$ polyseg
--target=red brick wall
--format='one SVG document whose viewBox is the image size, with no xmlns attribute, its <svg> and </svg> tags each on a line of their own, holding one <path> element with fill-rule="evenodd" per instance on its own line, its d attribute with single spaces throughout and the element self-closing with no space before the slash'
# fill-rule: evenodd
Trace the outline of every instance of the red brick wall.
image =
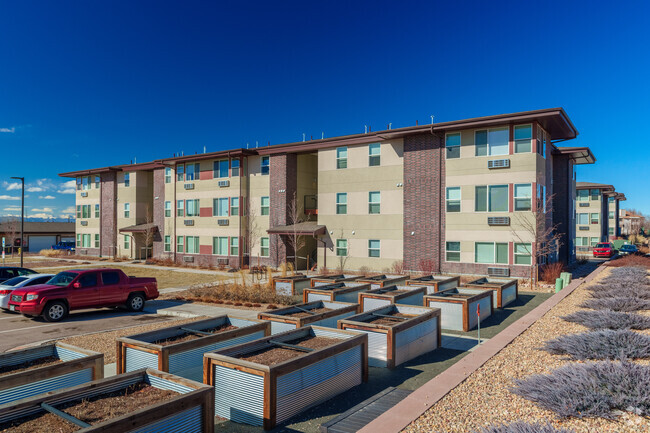
<svg viewBox="0 0 650 433">
<path fill-rule="evenodd" d="M 164 240 L 165 222 L 164 211 L 165 193 L 164 172 L 164 168 L 153 170 L 153 221 L 157 226 L 158 230 L 158 234 L 154 235 L 153 247 L 152 256 L 157 257 L 164 253 Z M 175 210 L 172 204 L 172 212 Z"/>
<path fill-rule="evenodd" d="M 269 216 L 270 226 L 287 225 L 290 219 L 289 214 L 289 205 L 294 195 L 297 191 L 297 154 L 284 154 L 282 155 L 271 155 L 270 160 L 270 209 Z M 286 256 L 294 254 L 288 250 L 288 246 L 282 236 L 276 235 L 270 235 L 270 255 L 271 263 L 277 266 L 281 262 L 286 261 Z"/>
<path fill-rule="evenodd" d="M 443 262 L 441 271 L 447 273 L 470 274 L 486 276 L 487 274 L 488 267 L 509 268 L 511 277 L 529 277 L 530 273 L 530 267 L 518 265 L 516 266 L 511 265 L 489 264 L 467 263 Z"/>
<path fill-rule="evenodd" d="M 100 214 L 101 218 L 100 223 L 100 248 L 99 255 L 105 256 L 114 255 L 115 253 L 116 238 L 117 232 L 116 226 L 117 222 L 116 208 L 117 188 L 117 181 L 116 172 L 101 173 L 100 206 Z"/>
</svg>

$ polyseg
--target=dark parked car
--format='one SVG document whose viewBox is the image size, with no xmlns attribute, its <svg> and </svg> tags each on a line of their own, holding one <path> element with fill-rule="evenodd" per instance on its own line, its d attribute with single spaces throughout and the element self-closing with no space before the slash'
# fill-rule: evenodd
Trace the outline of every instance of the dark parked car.
<svg viewBox="0 0 650 433">
<path fill-rule="evenodd" d="M 64 250 L 75 251 L 75 242 L 73 241 L 61 241 L 51 247 L 54 250 Z"/>
<path fill-rule="evenodd" d="M 0 283 L 12 278 L 19 276 L 30 275 L 38 273 L 30 269 L 18 267 L 0 267 Z"/>
<path fill-rule="evenodd" d="M 640 254 L 638 249 L 636 245 L 630 244 L 625 244 L 620 247 L 619 251 L 619 255 L 636 255 Z"/>
</svg>

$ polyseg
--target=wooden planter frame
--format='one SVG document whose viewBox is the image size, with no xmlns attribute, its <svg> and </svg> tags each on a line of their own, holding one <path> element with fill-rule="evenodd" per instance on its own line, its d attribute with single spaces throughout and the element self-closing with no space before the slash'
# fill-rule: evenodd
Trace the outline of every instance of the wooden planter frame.
<svg viewBox="0 0 650 433">
<path fill-rule="evenodd" d="M 56 390 L 104 378 L 104 354 L 58 342 L 46 345 L 12 351 L 0 354 L 0 366 L 16 365 L 48 356 L 57 356 L 61 360 L 61 355 L 70 352 L 81 356 L 48 366 L 36 366 L 27 370 L 5 375 L 0 377 L 0 404 L 5 404 L 42 393 Z M 63 358 L 75 356 L 71 354 Z M 62 354 L 56 354 L 59 350 Z"/>
<path fill-rule="evenodd" d="M 451 288 L 455 288 L 460 286 L 460 276 L 425 275 L 427 276 L 424 276 L 407 280 L 406 285 L 421 285 L 429 287 L 427 294 L 437 293 L 437 292 Z"/>
<path fill-rule="evenodd" d="M 358 292 L 367 291 L 371 289 L 370 284 L 364 283 L 353 282 L 342 282 L 325 285 L 320 285 L 303 290 L 303 302 L 305 303 L 310 302 L 309 297 L 310 294 L 318 295 L 322 297 L 327 297 L 327 299 L 321 299 L 321 300 L 345 302 L 350 302 L 355 303 L 358 299 Z"/>
<path fill-rule="evenodd" d="M 310 325 L 322 326 L 336 328 L 337 321 L 346 317 L 351 316 L 360 312 L 360 306 L 355 303 L 351 303 L 324 301 L 313 301 L 279 309 L 272 310 L 267 312 L 260 312 L 257 319 L 271 322 L 271 335 Z M 286 315 L 300 312 L 304 309 L 308 310 L 326 307 L 334 310 L 305 317 L 289 317 Z"/>
<path fill-rule="evenodd" d="M 338 322 L 339 329 L 361 332 L 368 334 L 369 366 L 393 368 L 409 360 L 441 347 L 441 312 L 439 308 L 420 307 L 408 305 L 391 304 L 356 315 Z M 368 323 L 377 314 L 389 315 L 392 311 L 407 314 L 419 314 L 411 319 L 406 319 L 393 325 L 387 325 Z M 420 336 L 420 333 L 430 327 L 431 323 L 435 323 L 435 330 Z M 435 347 L 428 348 L 432 332 L 435 337 Z"/>
<path fill-rule="evenodd" d="M 474 288 L 493 291 L 493 308 L 502 308 L 518 299 L 518 279 L 513 279 L 485 277 L 467 283 L 464 287 Z M 514 298 L 512 297 L 513 287 L 514 289 Z"/>
<path fill-rule="evenodd" d="M 117 360 L 116 372 L 120 374 L 144 368 L 152 368 L 166 373 L 177 374 L 188 368 L 190 363 L 196 362 L 196 367 L 199 371 L 198 376 L 202 376 L 202 363 L 203 353 L 271 335 L 271 324 L 265 321 L 253 319 L 246 319 L 225 315 L 212 318 L 184 324 L 119 338 L 116 340 Z M 188 333 L 182 328 L 197 330 L 209 329 L 226 324 L 237 326 L 236 323 L 249 324 L 235 329 L 201 337 L 196 339 L 167 345 L 154 344 L 147 341 L 156 341 Z M 182 354 L 186 353 L 186 358 L 176 367 L 172 361 L 172 371 L 170 371 L 170 359 L 174 360 L 174 356 Z M 143 354 L 146 359 L 133 359 L 134 368 L 129 367 L 129 359 L 131 355 L 135 358 Z M 187 357 L 187 352 L 199 350 L 189 360 Z M 200 378 L 191 377 L 187 379 L 200 381 Z M 154 355 L 148 358 L 148 354 Z"/>
<path fill-rule="evenodd" d="M 391 275 L 382 274 L 358 279 L 357 282 L 370 284 L 372 289 L 387 287 L 387 286 L 404 284 L 409 278 L 407 275 Z"/>
<path fill-rule="evenodd" d="M 137 430 L 148 426 L 158 432 L 166 432 L 166 419 L 171 432 L 176 428 L 180 417 L 192 416 L 187 411 L 200 407 L 200 419 L 195 430 L 210 433 L 214 432 L 214 389 L 207 385 L 151 369 L 142 369 L 137 371 L 98 380 L 85 384 L 45 394 L 41 394 L 15 403 L 0 406 L 0 423 L 8 422 L 20 418 L 45 412 L 40 406 L 44 403 L 55 406 L 112 392 L 130 385 L 145 382 L 158 388 L 170 389 L 181 394 L 159 403 L 145 407 L 119 417 L 102 422 L 79 431 L 88 432 L 127 432 Z"/>
<path fill-rule="evenodd" d="M 474 328 L 473 322 L 476 315 L 476 303 L 482 304 L 480 315 L 481 322 L 492 314 L 493 309 L 491 300 L 492 296 L 492 292 L 488 290 L 480 290 L 462 287 L 460 288 L 448 289 L 432 295 L 428 295 L 424 296 L 424 306 L 432 308 L 441 308 L 441 325 L 443 329 L 457 330 L 467 332 Z M 446 311 L 447 306 L 443 304 L 455 304 L 461 306 L 461 326 L 453 328 L 445 328 L 445 319 L 448 314 L 455 314 L 451 311 Z M 455 295 L 457 294 L 463 295 L 463 297 L 451 297 L 448 295 Z M 482 300 L 489 298 L 486 302 Z M 440 305 L 431 305 L 437 303 Z"/>
<path fill-rule="evenodd" d="M 273 277 L 273 288 L 276 294 L 290 296 L 302 295 L 303 289 L 311 287 L 311 282 L 313 278 L 318 278 L 321 276 L 309 277 L 300 273 L 299 275 L 284 277 Z M 283 293 L 289 289 L 291 293 Z M 282 283 L 280 287 L 278 287 L 278 283 Z M 283 292 L 278 291 L 283 289 Z"/>
<path fill-rule="evenodd" d="M 364 277 L 362 275 L 344 274 L 338 274 L 336 275 L 331 275 L 316 277 L 311 278 L 311 287 L 317 287 L 323 285 L 327 285 L 344 282 L 352 282 Z"/>
<path fill-rule="evenodd" d="M 358 300 L 360 306 L 361 312 L 364 312 L 390 304 L 400 304 L 422 306 L 423 302 L 423 298 L 427 290 L 426 286 L 387 286 L 360 293 Z M 391 293 L 397 290 L 408 290 L 408 293 Z M 415 300 L 407 299 L 416 296 Z M 373 305 L 366 305 L 369 303 Z M 366 302 L 368 300 L 371 302 Z"/>
<path fill-rule="evenodd" d="M 255 425 L 262 425 L 264 429 L 270 429 L 309 408 L 321 404 L 334 396 L 368 380 L 367 335 L 354 332 L 315 326 L 309 326 L 240 345 L 204 354 L 204 383 L 219 389 L 219 394 L 214 404 L 217 416 L 234 415 L 230 419 L 235 422 L 244 422 Z M 242 360 L 241 356 L 270 346 L 272 341 L 289 341 L 310 335 L 332 338 L 340 338 L 341 342 L 324 348 L 301 354 L 289 360 L 270 366 Z M 291 386 L 290 381 L 297 381 L 304 385 L 303 379 L 310 384 L 306 387 Z M 240 398 L 247 398 L 243 403 Z"/>
</svg>

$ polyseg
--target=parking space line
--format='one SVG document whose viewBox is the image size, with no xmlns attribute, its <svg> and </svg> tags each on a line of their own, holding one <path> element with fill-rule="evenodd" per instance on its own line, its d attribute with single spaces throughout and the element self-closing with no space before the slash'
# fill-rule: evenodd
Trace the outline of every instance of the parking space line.
<svg viewBox="0 0 650 433">
<path fill-rule="evenodd" d="M 16 329 L 0 331 L 0 334 L 7 333 L 15 333 L 20 332 L 26 330 L 30 330 L 45 327 L 57 326 L 61 324 L 59 323 L 54 323 L 52 324 L 42 325 L 31 327 L 25 327 Z"/>
</svg>

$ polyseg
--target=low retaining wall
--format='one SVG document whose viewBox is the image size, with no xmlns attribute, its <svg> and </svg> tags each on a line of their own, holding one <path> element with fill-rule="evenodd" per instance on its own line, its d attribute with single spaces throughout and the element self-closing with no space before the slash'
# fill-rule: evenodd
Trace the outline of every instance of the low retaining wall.
<svg viewBox="0 0 650 433">
<path fill-rule="evenodd" d="M 338 320 L 351 316 L 359 312 L 359 305 L 350 303 L 322 301 L 314 301 L 283 308 L 257 314 L 259 319 L 271 322 L 271 334 L 274 335 L 283 332 L 311 325 L 313 325 L 336 328 Z M 320 308 L 329 308 L 332 310 L 321 313 L 317 313 L 302 317 L 291 317 L 290 314 L 299 313 Z"/>
<path fill-rule="evenodd" d="M 480 320 L 482 321 L 488 318 L 492 313 L 492 291 L 466 288 L 456 288 L 439 292 L 432 295 L 428 295 L 424 297 L 424 306 L 439 308 L 442 310 L 442 328 L 445 329 L 467 332 L 477 326 L 479 317 L 478 318 L 477 308 L 480 304 Z"/>
<path fill-rule="evenodd" d="M 444 290 L 458 287 L 460 284 L 460 276 L 451 276 L 431 275 L 427 275 L 422 277 L 414 278 L 407 280 L 406 283 L 408 285 L 422 285 L 432 289 L 428 289 L 427 294 L 435 293 Z"/>
<path fill-rule="evenodd" d="M 464 285 L 464 287 L 481 289 L 493 291 L 493 308 L 502 308 L 518 299 L 518 281 L 515 279 L 504 279 L 488 277 L 489 278 L 480 278 Z"/>
<path fill-rule="evenodd" d="M 357 303 L 359 293 L 370 290 L 370 284 L 359 283 L 355 282 L 340 282 L 327 285 L 318 285 L 303 291 L 303 303 L 320 300 L 327 301 L 337 301 L 342 302 Z"/>
<path fill-rule="evenodd" d="M 366 292 L 359 293 L 359 303 L 361 307 L 361 311 L 367 311 L 392 304 L 400 304 L 422 306 L 424 296 L 426 291 L 426 287 L 420 286 L 390 286 L 371 290 Z"/>
</svg>

